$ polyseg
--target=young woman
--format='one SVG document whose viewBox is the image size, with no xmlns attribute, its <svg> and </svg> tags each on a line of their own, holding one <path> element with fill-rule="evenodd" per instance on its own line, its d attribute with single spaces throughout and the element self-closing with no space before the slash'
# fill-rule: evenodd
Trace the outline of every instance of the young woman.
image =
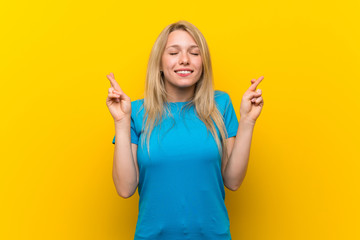
<svg viewBox="0 0 360 240">
<path fill-rule="evenodd" d="M 144 99 L 133 101 L 123 92 L 112 73 L 107 76 L 111 84 L 107 99 L 107 105 L 115 123 L 113 175 L 114 184 L 119 195 L 124 198 L 132 196 L 138 186 L 139 200 L 139 212 L 134 239 L 148 239 L 165 240 L 186 239 L 227 240 L 231 239 L 229 218 L 224 202 L 225 196 L 224 186 L 233 191 L 237 190 L 245 177 L 248 163 L 251 140 L 254 126 L 264 104 L 260 89 L 255 91 L 258 84 L 262 81 L 263 77 L 251 81 L 252 84 L 243 96 L 240 109 L 241 122 L 238 122 L 229 94 L 221 91 L 214 91 L 213 86 L 212 68 L 208 46 L 201 32 L 191 23 L 184 21 L 179 21 L 166 27 L 159 35 L 152 49 L 147 70 Z"/>
</svg>

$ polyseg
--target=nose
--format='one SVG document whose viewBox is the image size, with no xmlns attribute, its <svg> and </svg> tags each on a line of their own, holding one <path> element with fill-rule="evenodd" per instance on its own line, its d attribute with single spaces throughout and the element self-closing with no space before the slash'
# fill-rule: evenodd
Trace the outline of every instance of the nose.
<svg viewBox="0 0 360 240">
<path fill-rule="evenodd" d="M 189 63 L 189 59 L 187 54 L 185 53 L 186 54 L 182 54 L 180 58 L 180 64 L 188 64 Z"/>
</svg>

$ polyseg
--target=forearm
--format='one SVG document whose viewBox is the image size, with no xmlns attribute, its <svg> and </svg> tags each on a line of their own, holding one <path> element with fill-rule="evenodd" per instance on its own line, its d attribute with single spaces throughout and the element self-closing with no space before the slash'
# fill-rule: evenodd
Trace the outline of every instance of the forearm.
<svg viewBox="0 0 360 240">
<path fill-rule="evenodd" d="M 131 147 L 130 122 L 126 120 L 120 123 L 115 122 L 115 146 L 114 150 L 113 171 L 113 180 L 117 191 L 120 196 L 125 197 L 131 196 L 135 190 L 138 184 L 137 181 L 137 174 L 135 166 L 133 159 Z"/>
<path fill-rule="evenodd" d="M 234 144 L 232 151 L 225 168 L 224 175 L 224 179 L 226 186 L 230 186 L 230 190 L 231 189 L 235 190 L 239 188 L 245 177 L 247 169 L 249 157 L 253 131 L 255 125 L 244 120 L 240 120 L 236 138 Z"/>
</svg>

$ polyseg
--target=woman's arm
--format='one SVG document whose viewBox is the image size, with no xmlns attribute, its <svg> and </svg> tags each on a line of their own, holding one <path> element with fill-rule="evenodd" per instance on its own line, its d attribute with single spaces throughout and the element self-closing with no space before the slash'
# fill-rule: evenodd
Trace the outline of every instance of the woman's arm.
<svg viewBox="0 0 360 240">
<path fill-rule="evenodd" d="M 229 190 L 235 191 L 239 188 L 245 177 L 247 169 L 249 157 L 254 124 L 240 119 L 239 126 L 237 133 L 237 137 L 231 137 L 226 140 L 226 144 L 229 158 L 224 158 L 222 165 L 222 172 L 224 184 Z"/>
<path fill-rule="evenodd" d="M 130 128 L 130 121 L 123 121 L 119 123 L 115 122 L 115 146 L 114 150 L 113 173 L 113 180 L 117 191 L 120 196 L 124 198 L 128 198 L 132 196 L 135 192 L 138 185 L 139 179 L 139 172 L 137 162 L 137 145 L 131 143 Z"/>
<path fill-rule="evenodd" d="M 240 108 L 240 119 L 236 139 L 227 138 L 227 147 L 229 158 L 224 167 L 223 174 L 224 185 L 229 189 L 235 191 L 240 187 L 245 177 L 247 169 L 250 151 L 252 136 L 255 123 L 261 112 L 264 103 L 261 90 L 256 88 L 263 79 L 265 77 L 261 76 L 258 80 L 252 79 L 251 81 L 252 85 L 248 89 L 243 96 Z"/>
<path fill-rule="evenodd" d="M 109 89 L 106 103 L 113 118 L 115 123 L 115 144 L 112 176 L 117 191 L 120 196 L 126 198 L 130 197 L 135 191 L 139 181 L 136 154 L 137 146 L 131 146 L 131 99 L 124 93 L 115 79 L 114 74 L 110 73 L 107 77 L 109 79 L 111 86 Z"/>
</svg>

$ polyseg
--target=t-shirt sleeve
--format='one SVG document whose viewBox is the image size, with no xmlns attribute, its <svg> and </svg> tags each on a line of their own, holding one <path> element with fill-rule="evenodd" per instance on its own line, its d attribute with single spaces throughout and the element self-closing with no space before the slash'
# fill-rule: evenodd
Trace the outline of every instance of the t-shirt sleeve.
<svg viewBox="0 0 360 240">
<path fill-rule="evenodd" d="M 138 144 L 138 140 L 139 138 L 135 128 L 135 123 L 133 117 L 131 117 L 131 127 L 130 131 L 131 135 L 131 143 Z M 115 140 L 116 134 L 113 139 L 112 143 L 115 144 Z"/>
<path fill-rule="evenodd" d="M 226 97 L 224 114 L 223 114 L 225 126 L 228 134 L 228 138 L 236 136 L 238 129 L 239 124 L 238 121 L 232 102 L 229 95 L 226 93 L 225 92 L 225 97 Z"/>
<path fill-rule="evenodd" d="M 139 136 L 135 126 L 135 121 L 132 115 L 131 117 L 131 143 L 138 144 Z"/>
<path fill-rule="evenodd" d="M 139 138 L 139 132 L 137 131 L 135 118 L 134 118 L 136 115 L 138 104 L 134 104 L 138 102 L 136 101 L 134 102 L 132 102 L 132 106 L 131 121 L 130 134 L 131 132 L 131 143 L 138 144 Z M 112 143 L 115 144 L 115 137 L 117 136 L 114 136 Z"/>
</svg>

